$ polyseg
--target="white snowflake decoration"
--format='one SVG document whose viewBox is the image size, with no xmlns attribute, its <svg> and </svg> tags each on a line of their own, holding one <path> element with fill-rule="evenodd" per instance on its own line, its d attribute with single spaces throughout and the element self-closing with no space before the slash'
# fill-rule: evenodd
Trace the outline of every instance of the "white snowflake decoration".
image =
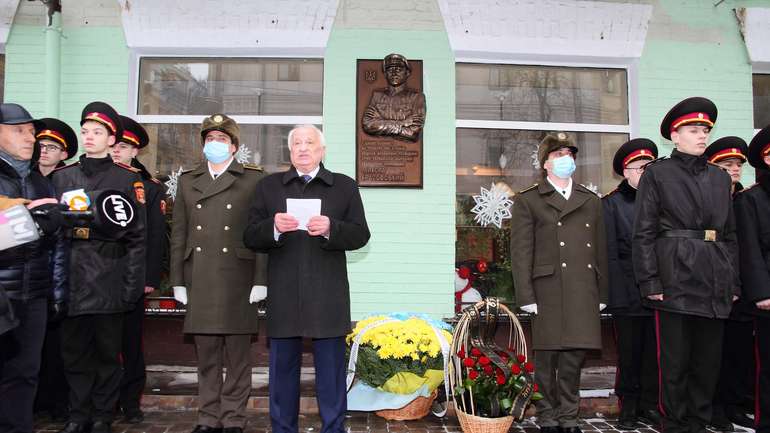
<svg viewBox="0 0 770 433">
<path fill-rule="evenodd" d="M 508 195 L 505 189 L 496 184 L 492 184 L 489 190 L 481 186 L 481 194 L 472 196 L 476 204 L 470 211 L 475 214 L 474 221 L 478 222 L 482 227 L 487 227 L 490 223 L 501 229 L 503 219 L 509 219 L 512 217 L 511 208 L 513 201 L 509 199 Z"/>
<path fill-rule="evenodd" d="M 236 161 L 242 164 L 250 163 L 252 156 L 252 151 L 244 144 L 240 144 L 239 148 L 235 155 Z"/>
<path fill-rule="evenodd" d="M 532 166 L 536 169 L 534 170 L 538 170 L 541 168 L 540 165 L 538 151 L 538 147 L 536 146 L 530 155 Z"/>
<path fill-rule="evenodd" d="M 177 193 L 178 178 L 182 173 L 183 169 L 181 165 L 177 171 L 173 172 L 169 175 L 169 179 L 165 183 L 167 190 L 167 195 L 174 201 Z"/>
</svg>

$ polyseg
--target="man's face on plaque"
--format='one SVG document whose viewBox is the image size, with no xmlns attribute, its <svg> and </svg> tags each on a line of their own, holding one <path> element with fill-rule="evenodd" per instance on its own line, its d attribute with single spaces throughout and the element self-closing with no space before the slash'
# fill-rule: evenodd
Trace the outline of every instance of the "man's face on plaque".
<svg viewBox="0 0 770 433">
<path fill-rule="evenodd" d="M 403 85 L 407 80 L 410 74 L 409 70 L 406 67 L 403 63 L 397 63 L 393 64 L 389 64 L 385 70 L 385 75 L 386 79 L 391 86 L 397 87 Z"/>
<path fill-rule="evenodd" d="M 325 147 L 321 142 L 318 132 L 312 128 L 300 128 L 293 132 L 290 144 L 290 157 L 293 166 L 304 173 L 308 173 L 318 167 L 325 154 Z"/>
</svg>

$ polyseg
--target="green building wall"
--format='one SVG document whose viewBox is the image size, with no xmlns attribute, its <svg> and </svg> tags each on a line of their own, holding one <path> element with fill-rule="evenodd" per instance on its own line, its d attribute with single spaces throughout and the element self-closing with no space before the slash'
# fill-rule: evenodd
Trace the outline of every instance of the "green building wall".
<svg viewBox="0 0 770 433">
<path fill-rule="evenodd" d="M 454 58 L 437 4 L 431 1 L 395 0 L 391 3 L 371 0 L 342 0 L 327 46 L 324 62 L 324 128 L 327 139 L 327 166 L 333 170 L 355 176 L 355 108 L 357 59 L 379 59 L 394 51 L 423 61 L 427 114 L 424 136 L 424 187 L 420 189 L 361 189 L 372 237 L 365 249 L 348 254 L 353 320 L 375 312 L 394 311 L 419 311 L 443 318 L 453 313 L 453 277 L 455 242 L 455 77 Z M 751 66 L 733 9 L 740 7 L 769 7 L 768 0 L 725 1 L 718 6 L 699 0 L 652 0 L 654 8 L 643 54 L 638 63 L 638 103 L 640 136 L 649 137 L 662 145 L 662 154 L 670 153 L 671 143 L 662 139 L 658 131 L 661 116 L 674 104 L 687 96 L 705 96 L 715 100 L 720 112 L 713 138 L 732 134 L 750 139 L 753 133 Z M 61 118 L 76 128 L 81 108 L 89 101 L 102 100 L 125 112 L 128 100 L 129 52 L 120 25 L 65 25 L 61 67 Z M 44 73 L 45 38 L 42 25 L 19 23 L 12 27 L 6 47 L 5 101 L 23 103 L 35 116 L 50 116 L 45 107 Z M 752 184 L 753 170 L 747 169 L 743 180 Z"/>
</svg>

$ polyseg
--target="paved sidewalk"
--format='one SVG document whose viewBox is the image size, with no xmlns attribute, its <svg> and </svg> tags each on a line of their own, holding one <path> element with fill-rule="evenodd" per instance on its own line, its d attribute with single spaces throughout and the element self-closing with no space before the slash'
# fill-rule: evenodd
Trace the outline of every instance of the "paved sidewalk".
<svg viewBox="0 0 770 433">
<path fill-rule="evenodd" d="M 387 421 L 371 413 L 359 412 L 349 412 L 347 419 L 347 431 L 351 433 L 386 432 L 411 433 L 462 433 L 456 417 L 437 418 L 431 415 L 421 420 L 413 421 Z M 196 414 L 192 411 L 176 411 L 174 412 L 147 412 L 144 423 L 132 425 L 119 422 L 113 425 L 113 433 L 190 433 L 195 426 Z M 621 432 L 615 428 L 617 422 L 613 419 L 597 418 L 585 418 L 580 421 L 581 430 L 588 433 L 608 433 Z M 266 433 L 271 431 L 268 414 L 249 411 L 248 424 L 245 433 Z M 299 431 L 305 433 L 320 432 L 320 420 L 317 415 L 299 415 Z M 40 418 L 36 423 L 35 429 L 36 433 L 49 433 L 57 431 L 64 426 L 60 423 L 52 423 Z M 514 425 L 508 433 L 538 433 L 538 429 L 531 419 Z M 649 425 L 644 428 L 634 431 L 622 431 L 626 433 L 659 433 Z M 738 432 L 754 432 L 751 430 L 738 428 Z"/>
</svg>

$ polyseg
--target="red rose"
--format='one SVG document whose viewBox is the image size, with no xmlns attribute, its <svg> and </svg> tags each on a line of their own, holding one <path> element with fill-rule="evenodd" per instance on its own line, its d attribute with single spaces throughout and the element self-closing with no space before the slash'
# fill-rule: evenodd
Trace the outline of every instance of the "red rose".
<svg viewBox="0 0 770 433">
<path fill-rule="evenodd" d="M 478 378 L 479 373 L 475 370 L 470 370 L 468 374 L 469 379 L 474 380 Z"/>
<path fill-rule="evenodd" d="M 463 359 L 465 358 L 465 352 L 462 350 L 458 351 L 457 354 L 458 358 Z"/>
<path fill-rule="evenodd" d="M 511 367 L 511 371 L 514 375 L 518 375 L 521 373 L 521 369 L 519 365 L 517 364 L 513 364 Z"/>
<path fill-rule="evenodd" d="M 529 373 L 532 373 L 534 370 L 534 366 L 531 362 L 527 362 L 524 366 L 525 371 Z"/>
<path fill-rule="evenodd" d="M 539 388 L 538 384 L 536 382 L 533 387 L 533 391 L 536 392 L 538 392 Z"/>
<path fill-rule="evenodd" d="M 488 375 L 492 375 L 494 371 L 493 367 L 490 365 L 485 365 L 481 368 L 483 368 L 484 373 Z"/>
<path fill-rule="evenodd" d="M 517 360 L 520 364 L 525 362 L 526 361 L 526 357 L 524 355 L 520 354 L 517 355 Z"/>
<path fill-rule="evenodd" d="M 504 385 L 506 382 L 506 380 L 504 376 L 503 375 L 499 375 L 497 376 L 496 377 L 496 383 L 499 385 Z"/>
<path fill-rule="evenodd" d="M 497 367 L 495 369 L 496 375 L 504 375 L 503 370 L 501 368 Z"/>
<path fill-rule="evenodd" d="M 483 356 L 478 359 L 479 364 L 483 365 L 487 365 L 491 363 L 490 359 L 484 356 Z"/>
<path fill-rule="evenodd" d="M 471 349 L 471 355 L 475 357 L 478 357 L 482 355 L 482 353 L 479 349 L 474 347 L 474 348 Z"/>
<path fill-rule="evenodd" d="M 463 360 L 463 365 L 470 368 L 473 367 L 474 367 L 475 363 L 474 359 L 470 358 L 466 358 L 464 359 Z"/>
<path fill-rule="evenodd" d="M 488 266 L 487 262 L 483 260 L 479 260 L 476 265 L 477 270 L 481 273 L 486 273 L 488 270 Z"/>
<path fill-rule="evenodd" d="M 502 352 L 499 354 L 502 360 L 507 363 L 509 361 L 509 357 L 506 353 Z"/>
</svg>

